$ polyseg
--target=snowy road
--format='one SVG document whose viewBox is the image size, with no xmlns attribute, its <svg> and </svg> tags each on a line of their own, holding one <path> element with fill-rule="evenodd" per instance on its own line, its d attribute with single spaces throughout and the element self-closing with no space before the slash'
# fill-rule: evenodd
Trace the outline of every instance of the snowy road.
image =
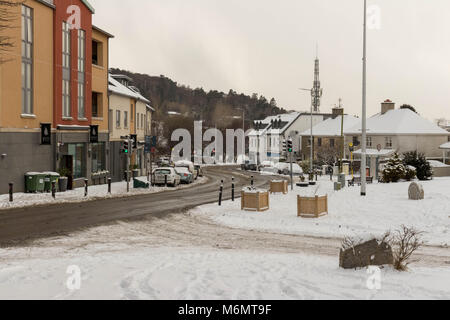
<svg viewBox="0 0 450 320">
<path fill-rule="evenodd" d="M 10 209 L 0 211 L 0 244 L 8 244 L 19 241 L 44 237 L 62 232 L 68 232 L 123 219 L 136 219 L 150 215 L 154 217 L 159 217 L 171 213 L 181 212 L 199 205 L 217 201 L 220 182 L 223 178 L 225 182 L 224 200 L 231 197 L 231 177 L 234 176 L 236 180 L 236 190 L 240 190 L 243 185 L 248 185 L 251 173 L 242 173 L 233 167 L 210 167 L 205 170 L 209 179 L 207 183 L 200 185 L 196 185 L 183 189 L 159 193 L 140 195 L 124 198 L 116 198 L 76 203 L 67 203 L 25 208 Z M 270 177 L 255 176 L 255 184 L 259 186 L 267 183 Z"/>
</svg>

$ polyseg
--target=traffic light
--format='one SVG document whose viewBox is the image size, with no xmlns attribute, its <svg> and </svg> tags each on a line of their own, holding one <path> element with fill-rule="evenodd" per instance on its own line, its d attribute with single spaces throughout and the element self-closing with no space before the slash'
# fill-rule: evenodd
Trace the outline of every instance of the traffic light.
<svg viewBox="0 0 450 320">
<path fill-rule="evenodd" d="M 289 153 L 292 153 L 293 151 L 293 142 L 291 138 L 289 138 L 287 142 L 287 148 Z"/>
<path fill-rule="evenodd" d="M 131 153 L 130 150 L 130 146 L 128 138 L 127 140 L 126 138 L 123 142 L 123 147 L 122 152 L 126 154 L 130 154 Z"/>
<path fill-rule="evenodd" d="M 286 153 L 287 153 L 287 143 L 285 139 L 282 144 L 282 150 L 283 154 Z"/>
<path fill-rule="evenodd" d="M 133 149 L 137 149 L 137 136 L 136 134 L 132 134 L 131 133 L 130 138 L 132 141 L 132 147 Z"/>
</svg>

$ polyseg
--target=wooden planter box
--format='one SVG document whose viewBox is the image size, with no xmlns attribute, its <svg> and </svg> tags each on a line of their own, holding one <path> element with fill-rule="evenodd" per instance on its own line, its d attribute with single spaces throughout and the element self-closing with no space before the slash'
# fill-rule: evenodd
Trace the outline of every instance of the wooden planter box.
<svg viewBox="0 0 450 320">
<path fill-rule="evenodd" d="M 304 197 L 298 196 L 297 198 L 298 216 L 305 218 L 318 218 L 321 216 L 328 214 L 328 201 L 327 196 L 319 197 L 320 196 L 312 197 Z"/>
<path fill-rule="evenodd" d="M 248 192 L 242 191 L 241 194 L 241 210 L 250 211 L 255 211 L 260 212 L 269 210 L 269 193 L 268 191 L 260 192 Z"/>
<path fill-rule="evenodd" d="M 270 184 L 270 193 L 280 193 L 287 194 L 288 192 L 288 181 L 284 180 L 285 181 L 271 181 Z"/>
</svg>

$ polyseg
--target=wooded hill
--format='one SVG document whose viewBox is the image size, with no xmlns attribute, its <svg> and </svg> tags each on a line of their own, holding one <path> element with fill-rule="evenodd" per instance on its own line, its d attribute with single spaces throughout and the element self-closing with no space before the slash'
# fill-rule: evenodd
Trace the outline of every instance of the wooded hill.
<svg viewBox="0 0 450 320">
<path fill-rule="evenodd" d="M 246 128 L 250 127 L 253 120 L 261 120 L 268 116 L 287 112 L 283 109 L 278 107 L 274 97 L 269 102 L 265 97 L 255 93 L 251 96 L 243 94 L 239 94 L 232 90 L 227 93 L 221 92 L 214 90 L 207 92 L 200 88 L 193 89 L 188 86 L 182 85 L 162 75 L 157 77 L 113 68 L 110 70 L 112 74 L 123 74 L 128 76 L 133 79 L 132 85 L 136 87 L 140 90 L 142 95 L 150 99 L 152 105 L 156 110 L 154 117 L 155 120 L 164 121 L 168 118 L 168 112 L 175 112 L 180 114 L 184 117 L 196 120 L 204 120 L 206 126 L 229 127 L 242 127 L 242 107 L 245 111 Z"/>
</svg>

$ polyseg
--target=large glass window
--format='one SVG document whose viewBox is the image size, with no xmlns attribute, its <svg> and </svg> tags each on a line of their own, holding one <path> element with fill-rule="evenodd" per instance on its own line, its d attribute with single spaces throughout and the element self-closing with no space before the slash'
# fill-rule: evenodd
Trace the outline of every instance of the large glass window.
<svg viewBox="0 0 450 320">
<path fill-rule="evenodd" d="M 84 143 L 80 143 L 78 144 L 68 144 L 68 154 L 72 156 L 73 158 L 73 177 L 76 179 L 85 177 L 86 167 L 86 158 L 85 156 L 86 148 Z"/>
<path fill-rule="evenodd" d="M 68 118 L 72 117 L 71 116 L 70 89 L 70 74 L 71 74 L 70 70 L 71 62 L 70 64 L 71 54 L 71 35 L 68 23 L 63 22 L 62 28 L 63 30 L 62 35 L 63 39 L 62 54 L 63 58 L 62 69 L 62 105 L 63 117 Z"/>
<path fill-rule="evenodd" d="M 33 114 L 33 80 L 32 82 L 33 73 L 33 9 L 23 5 L 22 8 L 22 114 Z"/>
<path fill-rule="evenodd" d="M 94 173 L 106 170 L 105 153 L 105 143 L 95 143 L 93 144 L 92 145 L 92 172 Z"/>
<path fill-rule="evenodd" d="M 78 30 L 78 119 L 82 119 L 86 118 L 85 105 L 85 54 L 86 38 L 84 30 Z"/>
</svg>

